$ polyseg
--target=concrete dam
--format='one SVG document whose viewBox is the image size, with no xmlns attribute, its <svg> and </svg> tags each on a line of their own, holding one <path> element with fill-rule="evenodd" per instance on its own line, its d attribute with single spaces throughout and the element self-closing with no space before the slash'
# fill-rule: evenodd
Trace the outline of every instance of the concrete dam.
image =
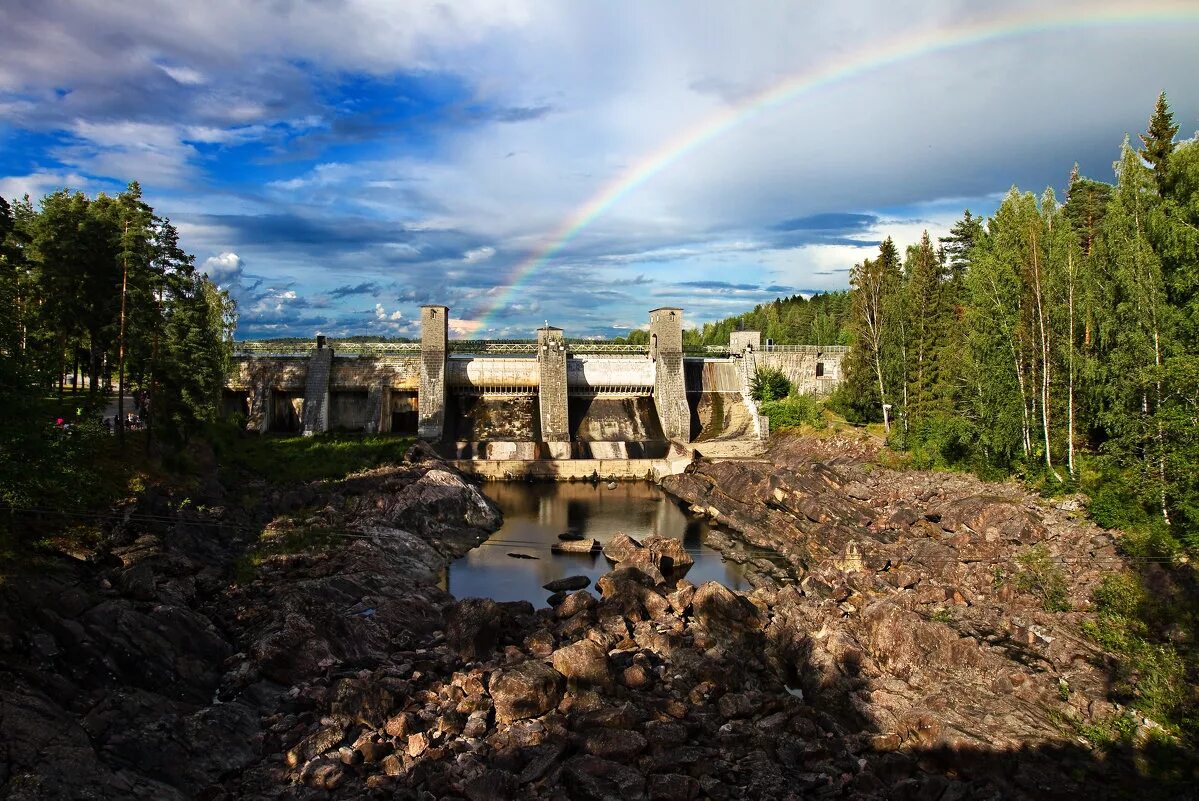
<svg viewBox="0 0 1199 801">
<path fill-rule="evenodd" d="M 563 330 L 548 325 L 538 330 L 536 341 L 449 340 L 449 307 L 430 304 L 421 308 L 421 342 L 330 343 L 318 336 L 315 347 L 295 348 L 268 342 L 241 342 L 235 349 L 236 368 L 225 390 L 225 413 L 243 415 L 250 430 L 310 435 L 332 431 L 408 434 L 435 443 L 445 456 L 467 462 L 515 463 L 625 460 L 638 462 L 691 457 L 686 444 L 767 437 L 769 427 L 749 395 L 751 378 L 760 366 L 781 369 L 801 393 L 825 395 L 839 383 L 846 347 L 762 344 L 759 332 L 734 332 L 728 345 L 685 353 L 683 346 L 683 309 L 667 307 L 651 310 L 648 346 L 567 341 Z M 595 465 L 558 466 L 552 471 L 557 476 L 582 470 L 607 475 Z M 491 472 L 512 469 L 495 463 Z"/>
</svg>

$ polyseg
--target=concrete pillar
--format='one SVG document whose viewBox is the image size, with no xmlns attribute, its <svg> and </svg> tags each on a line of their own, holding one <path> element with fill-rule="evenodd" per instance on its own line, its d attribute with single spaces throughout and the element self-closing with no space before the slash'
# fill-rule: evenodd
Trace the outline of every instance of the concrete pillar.
<svg viewBox="0 0 1199 801">
<path fill-rule="evenodd" d="M 306 437 L 328 432 L 330 428 L 330 407 L 329 387 L 332 368 L 333 351 L 325 346 L 325 337 L 318 337 L 318 346 L 309 360 L 302 411 L 302 434 Z"/>
<path fill-rule="evenodd" d="M 650 311 L 650 357 L 655 363 L 654 401 L 664 434 L 668 439 L 683 442 L 689 441 L 690 429 L 690 414 L 686 397 L 683 362 L 682 339 L 682 309 L 674 307 L 663 307 Z"/>
<path fill-rule="evenodd" d="M 419 404 L 418 435 L 421 439 L 440 440 L 443 435 L 446 409 L 446 365 L 448 346 L 448 306 L 426 305 L 421 307 L 421 367 L 418 400 Z"/>
<path fill-rule="evenodd" d="M 569 443 L 570 439 L 568 405 L 567 352 L 562 328 L 547 326 L 537 330 L 539 378 L 538 405 L 542 441 L 548 443 Z M 552 452 L 561 449 L 552 447 Z"/>
</svg>

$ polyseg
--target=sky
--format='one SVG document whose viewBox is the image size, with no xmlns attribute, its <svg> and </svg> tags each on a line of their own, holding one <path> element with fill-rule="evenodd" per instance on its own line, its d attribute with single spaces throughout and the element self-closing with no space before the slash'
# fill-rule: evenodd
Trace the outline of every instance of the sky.
<svg viewBox="0 0 1199 801">
<path fill-rule="evenodd" d="M 418 336 L 420 304 L 447 304 L 458 338 L 525 338 L 546 321 L 573 336 L 612 337 L 646 325 L 652 307 L 682 306 L 687 325 L 701 325 L 782 296 L 847 288 L 849 270 L 889 235 L 901 246 L 945 233 L 965 209 L 990 214 L 1010 187 L 1062 193 L 1074 162 L 1089 177 L 1109 181 L 1123 136 L 1144 130 L 1158 92 L 1167 91 L 1184 138 L 1199 126 L 1199 2 L 875 0 L 832 3 L 623 0 L 404 0 L 205 0 L 3 0 L 0 4 L 0 197 L 39 196 L 59 188 L 112 193 L 137 179 L 151 205 L 175 224 L 196 265 L 238 299 L 240 338 L 358 334 Z"/>
</svg>

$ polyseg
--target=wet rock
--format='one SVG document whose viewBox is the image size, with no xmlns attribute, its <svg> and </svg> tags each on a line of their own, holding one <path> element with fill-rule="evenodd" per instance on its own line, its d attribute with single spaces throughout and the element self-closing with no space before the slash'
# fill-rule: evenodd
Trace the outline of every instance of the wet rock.
<svg viewBox="0 0 1199 801">
<path fill-rule="evenodd" d="M 529 554 L 518 552 L 508 552 L 506 555 L 511 558 L 525 560 L 535 560 L 539 559 L 539 557 Z"/>
<path fill-rule="evenodd" d="M 529 661 L 493 673 L 489 679 L 488 688 L 495 705 L 496 720 L 499 724 L 543 715 L 558 705 L 562 698 L 563 678 L 560 673 L 540 662 Z"/>
<path fill-rule="evenodd" d="M 561 554 L 588 554 L 600 550 L 600 545 L 598 541 L 592 538 L 586 538 L 575 541 L 564 541 L 556 543 L 551 546 L 551 552 Z"/>
<path fill-rule="evenodd" d="M 580 590 L 589 586 L 591 582 L 587 576 L 578 575 L 555 580 L 543 585 L 544 589 L 551 592 L 559 592 Z"/>
<path fill-rule="evenodd" d="M 569 531 L 558 535 L 558 539 L 562 541 L 578 541 L 583 539 L 583 535 L 577 532 Z"/>
</svg>

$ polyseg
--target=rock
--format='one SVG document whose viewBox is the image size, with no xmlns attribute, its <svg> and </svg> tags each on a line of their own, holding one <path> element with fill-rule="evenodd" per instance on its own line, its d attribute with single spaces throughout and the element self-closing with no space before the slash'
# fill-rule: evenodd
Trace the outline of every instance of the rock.
<svg viewBox="0 0 1199 801">
<path fill-rule="evenodd" d="M 618 532 L 602 549 L 603 555 L 610 560 L 616 563 L 620 563 L 637 551 L 641 550 L 642 544 L 622 532 Z"/>
<path fill-rule="evenodd" d="M 687 573 L 694 563 L 693 557 L 686 551 L 682 541 L 676 538 L 655 536 L 647 539 L 644 544 L 651 554 L 657 567 L 662 574 L 672 580 L 677 580 Z"/>
<path fill-rule="evenodd" d="M 649 778 L 648 794 L 651 801 L 693 801 L 700 793 L 700 782 L 693 777 L 681 774 L 655 774 Z"/>
<path fill-rule="evenodd" d="M 463 660 L 473 660 L 481 658 L 494 651 L 505 621 L 505 616 L 499 605 L 493 600 L 478 598 L 467 598 L 454 604 L 447 610 L 445 629 L 447 643 Z"/>
<path fill-rule="evenodd" d="M 651 683 L 651 674 L 643 665 L 637 664 L 633 664 L 623 670 L 621 676 L 623 685 L 631 689 L 640 689 L 645 687 Z"/>
<path fill-rule="evenodd" d="M 562 698 L 563 676 L 541 662 L 528 661 L 496 672 L 491 675 L 488 685 L 489 692 L 495 704 L 496 719 L 499 724 L 543 715 L 558 705 Z"/>
<path fill-rule="evenodd" d="M 591 640 L 584 640 L 557 650 L 553 654 L 552 661 L 554 669 L 563 675 L 572 685 L 591 686 L 607 686 L 611 680 L 606 650 L 598 643 Z"/>
<path fill-rule="evenodd" d="M 621 561 L 616 567 L 616 571 L 636 571 L 635 578 L 648 586 L 659 586 L 666 583 L 666 579 L 657 566 L 652 554 L 646 549 L 641 549 L 631 554 L 627 559 Z"/>
<path fill-rule="evenodd" d="M 320 757 L 305 764 L 300 777 L 301 782 L 313 788 L 325 790 L 334 790 L 340 787 L 345 777 L 345 768 L 339 760 L 324 757 Z"/>
<path fill-rule="evenodd" d="M 540 558 L 533 555 L 517 552 L 508 552 L 506 555 L 511 558 L 517 559 L 528 560 L 536 560 Z"/>
<path fill-rule="evenodd" d="M 584 756 L 580 755 L 567 760 L 563 767 L 563 780 L 570 793 L 570 798 L 586 801 L 607 801 L 611 799 L 632 799 L 644 796 L 645 780 L 639 770 L 591 755 Z"/>
<path fill-rule="evenodd" d="M 462 790 L 469 801 L 508 801 L 516 796 L 519 784 L 516 776 L 504 770 L 485 770 L 483 773 L 463 783 Z"/>
<path fill-rule="evenodd" d="M 305 738 L 293 748 L 287 752 L 287 763 L 293 767 L 297 767 L 307 762 L 317 756 L 338 746 L 344 740 L 345 732 L 344 727 L 331 725 L 324 727 Z"/>
<path fill-rule="evenodd" d="M 594 608 L 597 602 L 595 597 L 588 590 L 580 590 L 566 596 L 558 606 L 555 611 L 556 616 L 563 619 L 569 618 L 587 610 Z"/>
<path fill-rule="evenodd" d="M 606 728 L 590 729 L 582 735 L 582 749 L 588 753 L 601 758 L 624 762 L 630 761 L 647 748 L 646 738 L 634 731 Z"/>
<path fill-rule="evenodd" d="M 552 592 L 556 592 L 580 590 L 589 586 L 591 582 L 587 576 L 578 575 L 555 580 L 543 585 L 543 589 Z"/>
<path fill-rule="evenodd" d="M 721 642 L 741 642 L 747 635 L 760 631 L 763 626 L 761 612 L 748 600 L 716 582 L 708 582 L 697 587 L 692 598 L 692 608 L 695 619 L 707 632 Z"/>
<path fill-rule="evenodd" d="M 552 553 L 567 554 L 588 554 L 600 549 L 600 545 L 598 541 L 594 539 L 587 538 L 574 541 L 565 541 L 556 543 L 551 546 Z"/>
<path fill-rule="evenodd" d="M 429 745 L 429 741 L 427 735 L 423 732 L 410 735 L 407 739 L 406 751 L 409 756 L 414 757 L 418 757 L 428 749 Z"/>
<path fill-rule="evenodd" d="M 569 531 L 558 535 L 558 539 L 562 541 L 578 541 L 583 539 L 583 535 L 577 532 Z"/>
</svg>

